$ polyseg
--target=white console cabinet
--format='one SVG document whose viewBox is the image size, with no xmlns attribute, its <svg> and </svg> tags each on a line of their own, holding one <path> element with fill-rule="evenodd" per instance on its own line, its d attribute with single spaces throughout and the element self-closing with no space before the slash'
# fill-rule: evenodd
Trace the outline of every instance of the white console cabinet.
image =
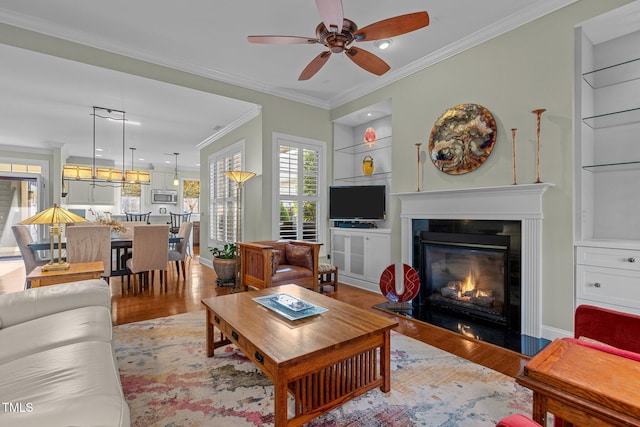
<svg viewBox="0 0 640 427">
<path fill-rule="evenodd" d="M 390 263 L 390 229 L 369 229 L 331 228 L 331 261 L 339 270 L 340 281 L 352 285 L 373 291 L 379 291 L 379 281 L 381 273 Z"/>
<path fill-rule="evenodd" d="M 588 20 L 576 27 L 575 120 L 575 243 L 576 305 L 591 304 L 634 313 L 640 313 L 640 222 L 637 215 L 640 204 L 638 185 L 640 178 L 640 146 L 636 137 L 640 131 L 640 40 L 640 2 L 634 2 Z"/>
</svg>

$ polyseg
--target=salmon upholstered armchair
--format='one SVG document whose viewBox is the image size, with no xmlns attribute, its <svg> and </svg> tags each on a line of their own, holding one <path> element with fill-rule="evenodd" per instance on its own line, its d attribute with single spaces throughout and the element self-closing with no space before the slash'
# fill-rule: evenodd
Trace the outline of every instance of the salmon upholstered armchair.
<svg viewBox="0 0 640 427">
<path fill-rule="evenodd" d="M 292 283 L 318 292 L 319 285 L 318 272 L 320 243 L 285 240 L 277 241 L 243 242 L 238 243 L 241 260 L 240 270 L 241 286 L 246 289 L 252 287 L 259 289 Z"/>
</svg>

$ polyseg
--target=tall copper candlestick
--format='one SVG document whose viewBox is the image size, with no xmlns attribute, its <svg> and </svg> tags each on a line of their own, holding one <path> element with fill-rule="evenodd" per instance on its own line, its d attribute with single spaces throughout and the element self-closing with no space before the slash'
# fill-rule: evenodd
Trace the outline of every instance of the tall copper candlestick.
<svg viewBox="0 0 640 427">
<path fill-rule="evenodd" d="M 537 126 L 536 134 L 537 138 L 537 155 L 536 166 L 537 178 L 535 183 L 541 183 L 540 174 L 540 120 L 542 113 L 547 109 L 537 109 L 532 111 L 532 113 L 536 114 Z"/>
<path fill-rule="evenodd" d="M 517 185 L 516 178 L 516 136 L 517 128 L 513 128 L 511 129 L 512 137 L 512 151 L 513 171 L 513 185 Z"/>
<path fill-rule="evenodd" d="M 420 160 L 421 154 L 420 150 L 421 144 L 422 143 L 416 143 L 417 151 L 417 192 L 421 192 L 421 158 Z"/>
</svg>

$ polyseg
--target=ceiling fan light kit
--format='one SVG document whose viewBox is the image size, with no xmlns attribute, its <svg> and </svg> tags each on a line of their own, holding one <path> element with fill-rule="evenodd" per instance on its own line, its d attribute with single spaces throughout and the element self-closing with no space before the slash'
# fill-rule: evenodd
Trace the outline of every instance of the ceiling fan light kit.
<svg viewBox="0 0 640 427">
<path fill-rule="evenodd" d="M 305 68 L 297 80 L 307 80 L 314 76 L 324 65 L 333 53 L 343 53 L 357 65 L 367 71 L 377 75 L 382 75 L 390 69 L 389 65 L 379 57 L 365 50 L 351 46 L 352 42 L 379 41 L 375 46 L 383 50 L 391 44 L 390 38 L 411 32 L 429 25 L 429 16 L 426 11 L 418 12 L 397 16 L 373 23 L 361 29 L 358 28 L 354 21 L 343 17 L 342 0 L 316 0 L 316 6 L 322 21 L 316 28 L 316 39 L 306 37 L 267 35 L 247 37 L 250 43 L 269 44 L 321 44 L 330 49 L 316 56 Z"/>
<path fill-rule="evenodd" d="M 390 39 L 381 39 L 383 40 L 378 40 L 374 42 L 374 44 L 378 49 L 383 50 L 389 48 L 392 43 L 392 40 Z"/>
</svg>

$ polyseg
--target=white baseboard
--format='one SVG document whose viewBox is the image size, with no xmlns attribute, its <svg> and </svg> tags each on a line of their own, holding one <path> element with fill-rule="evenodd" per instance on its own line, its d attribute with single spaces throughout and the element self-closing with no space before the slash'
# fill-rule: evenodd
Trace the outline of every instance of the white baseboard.
<svg viewBox="0 0 640 427">
<path fill-rule="evenodd" d="M 542 337 L 551 341 L 556 339 L 567 338 L 573 338 L 573 332 L 547 326 L 542 325 L 541 331 Z"/>
</svg>

